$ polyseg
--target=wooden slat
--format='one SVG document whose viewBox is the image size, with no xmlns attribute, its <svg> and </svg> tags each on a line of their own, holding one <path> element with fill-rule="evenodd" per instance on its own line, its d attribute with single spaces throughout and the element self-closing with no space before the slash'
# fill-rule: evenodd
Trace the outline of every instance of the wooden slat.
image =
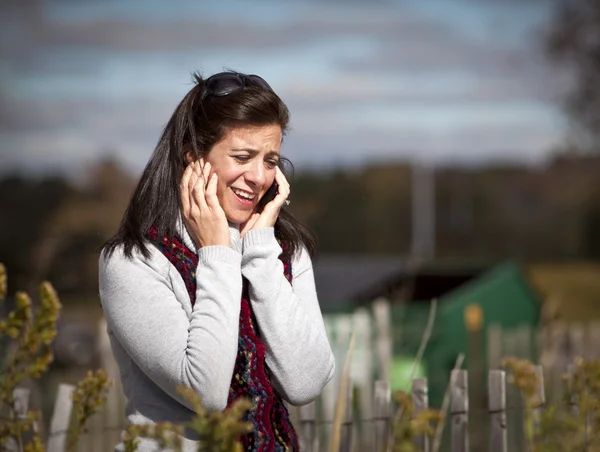
<svg viewBox="0 0 600 452">
<path fill-rule="evenodd" d="M 421 412 L 428 409 L 428 382 L 426 378 L 415 378 L 412 383 L 412 399 L 414 414 L 416 416 Z M 419 452 L 429 452 L 429 439 L 424 435 L 417 437 L 415 441 Z"/>
<path fill-rule="evenodd" d="M 378 371 L 379 379 L 386 379 L 390 378 L 390 371 L 393 351 L 392 347 L 391 319 L 390 304 L 386 298 L 378 298 L 372 303 L 373 315 L 375 323 L 377 354 L 379 366 Z"/>
<path fill-rule="evenodd" d="M 574 375 L 577 370 L 577 366 L 574 364 L 570 364 L 568 367 L 568 384 L 571 391 L 571 396 L 569 400 L 570 410 L 573 416 L 579 417 L 581 414 L 579 411 L 579 401 L 577 395 L 573 391 L 572 384 L 573 386 Z M 584 446 L 587 446 L 589 441 L 589 434 L 587 433 L 591 431 L 591 418 L 589 413 L 584 419 L 585 427 L 583 436 L 583 440 Z M 584 388 L 584 397 L 587 390 L 587 388 Z"/>
<path fill-rule="evenodd" d="M 373 450 L 376 452 L 381 452 L 386 450 L 390 433 L 391 398 L 391 391 L 389 382 L 385 380 L 380 380 L 375 382 L 374 391 L 374 409 L 373 432 L 374 436 L 373 441 Z"/>
<path fill-rule="evenodd" d="M 490 452 L 507 452 L 507 432 L 506 409 L 506 376 L 505 371 L 499 370 L 490 370 L 488 377 L 488 399 L 490 418 Z"/>
<path fill-rule="evenodd" d="M 316 403 L 314 401 L 306 405 L 300 407 L 300 435 L 301 445 L 300 443 L 301 450 L 308 452 L 318 452 L 317 426 L 316 421 Z"/>
<path fill-rule="evenodd" d="M 534 426 L 535 435 L 539 435 L 542 414 L 546 403 L 545 395 L 545 391 L 543 369 L 541 365 L 535 365 L 535 372 L 538 380 L 538 384 L 536 390 L 536 395 L 538 399 L 539 405 L 535 408 L 533 412 Z"/>
<path fill-rule="evenodd" d="M 577 396 L 572 392 L 569 401 L 569 405 L 572 416 L 579 417 L 578 402 Z M 567 367 L 567 374 L 568 378 L 567 383 L 570 391 L 573 383 L 573 378 L 576 368 L 575 364 L 569 364 Z"/>
<path fill-rule="evenodd" d="M 452 370 L 451 379 L 454 383 L 451 389 L 451 402 L 450 409 L 451 431 L 451 452 L 469 452 L 468 413 L 469 408 L 468 389 L 468 372 L 465 370 Z"/>
<path fill-rule="evenodd" d="M 491 369 L 498 369 L 501 367 L 502 351 L 502 337 L 503 331 L 501 325 L 497 324 L 491 324 L 487 329 L 487 351 L 488 367 Z"/>
<path fill-rule="evenodd" d="M 48 452 L 65 452 L 67 439 L 67 431 L 69 427 L 73 403 L 72 402 L 71 395 L 75 388 L 73 385 L 61 384 L 59 386 L 53 414 L 50 426 L 49 438 L 47 448 Z"/>
<path fill-rule="evenodd" d="M 22 420 L 26 418 L 29 407 L 30 390 L 27 388 L 15 388 L 13 392 L 14 405 L 11 414 L 12 418 L 16 420 Z M 20 452 L 20 445 L 12 439 L 7 440 L 3 446 L 7 452 Z M 22 443 L 27 443 L 31 437 L 31 432 L 26 432 L 21 437 Z"/>
<path fill-rule="evenodd" d="M 341 432 L 340 452 L 350 452 L 352 448 L 353 430 L 353 393 L 352 384 L 350 384 L 347 391 L 347 397 L 346 408 L 343 421 L 342 423 Z"/>
<path fill-rule="evenodd" d="M 531 351 L 532 350 L 531 343 L 531 327 L 527 325 L 522 325 L 517 327 L 512 334 L 514 335 L 516 356 L 524 359 L 531 360 L 533 359 Z"/>
</svg>

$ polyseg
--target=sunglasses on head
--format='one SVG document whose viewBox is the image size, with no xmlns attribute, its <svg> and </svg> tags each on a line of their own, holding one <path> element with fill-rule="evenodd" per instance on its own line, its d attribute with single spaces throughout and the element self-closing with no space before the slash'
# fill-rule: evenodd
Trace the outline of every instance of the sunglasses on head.
<svg viewBox="0 0 600 452">
<path fill-rule="evenodd" d="M 269 84 L 262 78 L 256 75 L 249 75 L 232 72 L 220 72 L 222 73 L 214 74 L 204 81 L 205 92 L 204 97 L 207 95 L 211 95 L 219 97 L 226 96 L 230 94 L 244 89 L 248 86 L 255 86 L 272 91 L 273 91 Z"/>
</svg>

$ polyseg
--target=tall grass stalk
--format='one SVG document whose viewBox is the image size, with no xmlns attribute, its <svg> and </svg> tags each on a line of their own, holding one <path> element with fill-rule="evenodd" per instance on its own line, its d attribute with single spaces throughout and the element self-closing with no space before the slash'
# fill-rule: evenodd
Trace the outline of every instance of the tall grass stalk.
<svg viewBox="0 0 600 452">
<path fill-rule="evenodd" d="M 441 421 L 436 425 L 436 429 L 432 448 L 432 452 L 438 452 L 441 445 L 443 431 L 447 417 L 447 414 L 451 399 L 452 389 L 456 383 L 455 375 L 451 374 L 451 377 L 445 391 L 444 397 L 440 411 L 441 413 Z M 459 354 L 455 363 L 453 370 L 457 370 L 461 368 L 465 358 L 464 354 Z"/>
<path fill-rule="evenodd" d="M 356 332 L 353 330 L 347 352 L 340 383 L 332 427 L 329 451 L 331 452 L 335 452 L 339 451 L 341 440 L 341 430 L 347 408 L 348 396 L 351 386 L 351 379 L 350 375 L 351 365 L 355 344 L 356 336 Z"/>
<path fill-rule="evenodd" d="M 431 300 L 431 302 L 426 327 L 421 338 L 417 354 L 412 366 L 410 376 L 409 382 L 412 382 L 416 373 L 416 370 L 421 362 L 428 343 L 431 337 L 433 331 L 437 309 L 437 299 L 435 298 Z M 393 419 L 393 424 L 398 423 L 401 419 L 404 407 L 401 404 L 397 409 Z M 391 452 L 394 448 L 394 441 L 393 428 L 388 440 L 388 445 L 386 451 Z"/>
</svg>

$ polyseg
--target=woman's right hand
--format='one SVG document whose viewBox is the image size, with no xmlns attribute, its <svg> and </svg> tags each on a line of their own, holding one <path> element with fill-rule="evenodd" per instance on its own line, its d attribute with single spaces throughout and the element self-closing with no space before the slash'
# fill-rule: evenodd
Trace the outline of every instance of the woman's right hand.
<svg viewBox="0 0 600 452">
<path fill-rule="evenodd" d="M 180 186 L 180 192 L 184 221 L 193 240 L 198 248 L 209 246 L 230 246 L 230 238 L 228 224 L 225 214 L 217 198 L 217 185 L 218 177 L 214 172 L 211 176 L 211 165 L 207 162 L 200 166 L 200 162 L 196 160 L 188 165 L 183 174 Z"/>
</svg>

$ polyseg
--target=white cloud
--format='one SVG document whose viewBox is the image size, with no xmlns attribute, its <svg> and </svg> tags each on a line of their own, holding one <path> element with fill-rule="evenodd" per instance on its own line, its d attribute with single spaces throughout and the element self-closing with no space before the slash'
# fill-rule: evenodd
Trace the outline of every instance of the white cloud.
<svg viewBox="0 0 600 452">
<path fill-rule="evenodd" d="M 532 163 L 542 163 L 547 157 L 547 152 L 561 136 L 561 130 L 552 126 L 527 122 L 507 126 L 500 124 L 484 128 L 480 127 L 453 128 L 445 131 L 431 132 L 421 129 L 400 126 L 393 130 L 384 130 L 360 127 L 337 134 L 329 134 L 327 128 L 294 131 L 284 145 L 284 154 L 289 157 L 297 167 L 329 168 L 341 165 L 353 165 L 382 160 L 415 159 L 438 163 L 460 162 L 480 163 L 491 160 L 511 160 Z"/>
<path fill-rule="evenodd" d="M 113 1 L 103 10 L 97 3 L 79 6 L 67 15 L 68 2 L 53 2 L 61 12 L 41 20 L 39 28 L 30 25 L 41 18 L 10 13 L 0 20 L 0 75 L 3 87 L 0 93 L 0 150 L 10 153 L 9 165 L 50 165 L 67 167 L 89 161 L 109 149 L 116 150 L 131 168 L 141 170 L 175 105 L 189 88 L 190 70 L 218 71 L 225 66 L 264 74 L 291 107 L 293 130 L 288 142 L 289 153 L 301 164 L 327 164 L 329 159 L 352 163 L 369 156 L 403 156 L 417 151 L 437 159 L 494 157 L 497 153 L 539 159 L 562 135 L 553 102 L 567 84 L 548 67 L 533 40 L 515 44 L 507 39 L 485 40 L 468 33 L 459 13 L 453 19 L 413 8 L 414 3 L 311 2 L 297 0 L 291 10 L 279 5 L 269 17 L 268 1 L 257 8 L 268 15 L 252 21 L 229 0 L 218 7 L 232 10 L 216 22 L 215 14 L 201 15 L 189 4 L 189 15 L 169 14 L 161 19 L 159 5 L 153 2 L 141 17 L 135 17 L 135 6 L 143 9 L 142 3 Z M 503 8 L 502 19 L 510 17 L 510 8 Z M 519 14 L 518 4 L 512 14 Z"/>
</svg>

